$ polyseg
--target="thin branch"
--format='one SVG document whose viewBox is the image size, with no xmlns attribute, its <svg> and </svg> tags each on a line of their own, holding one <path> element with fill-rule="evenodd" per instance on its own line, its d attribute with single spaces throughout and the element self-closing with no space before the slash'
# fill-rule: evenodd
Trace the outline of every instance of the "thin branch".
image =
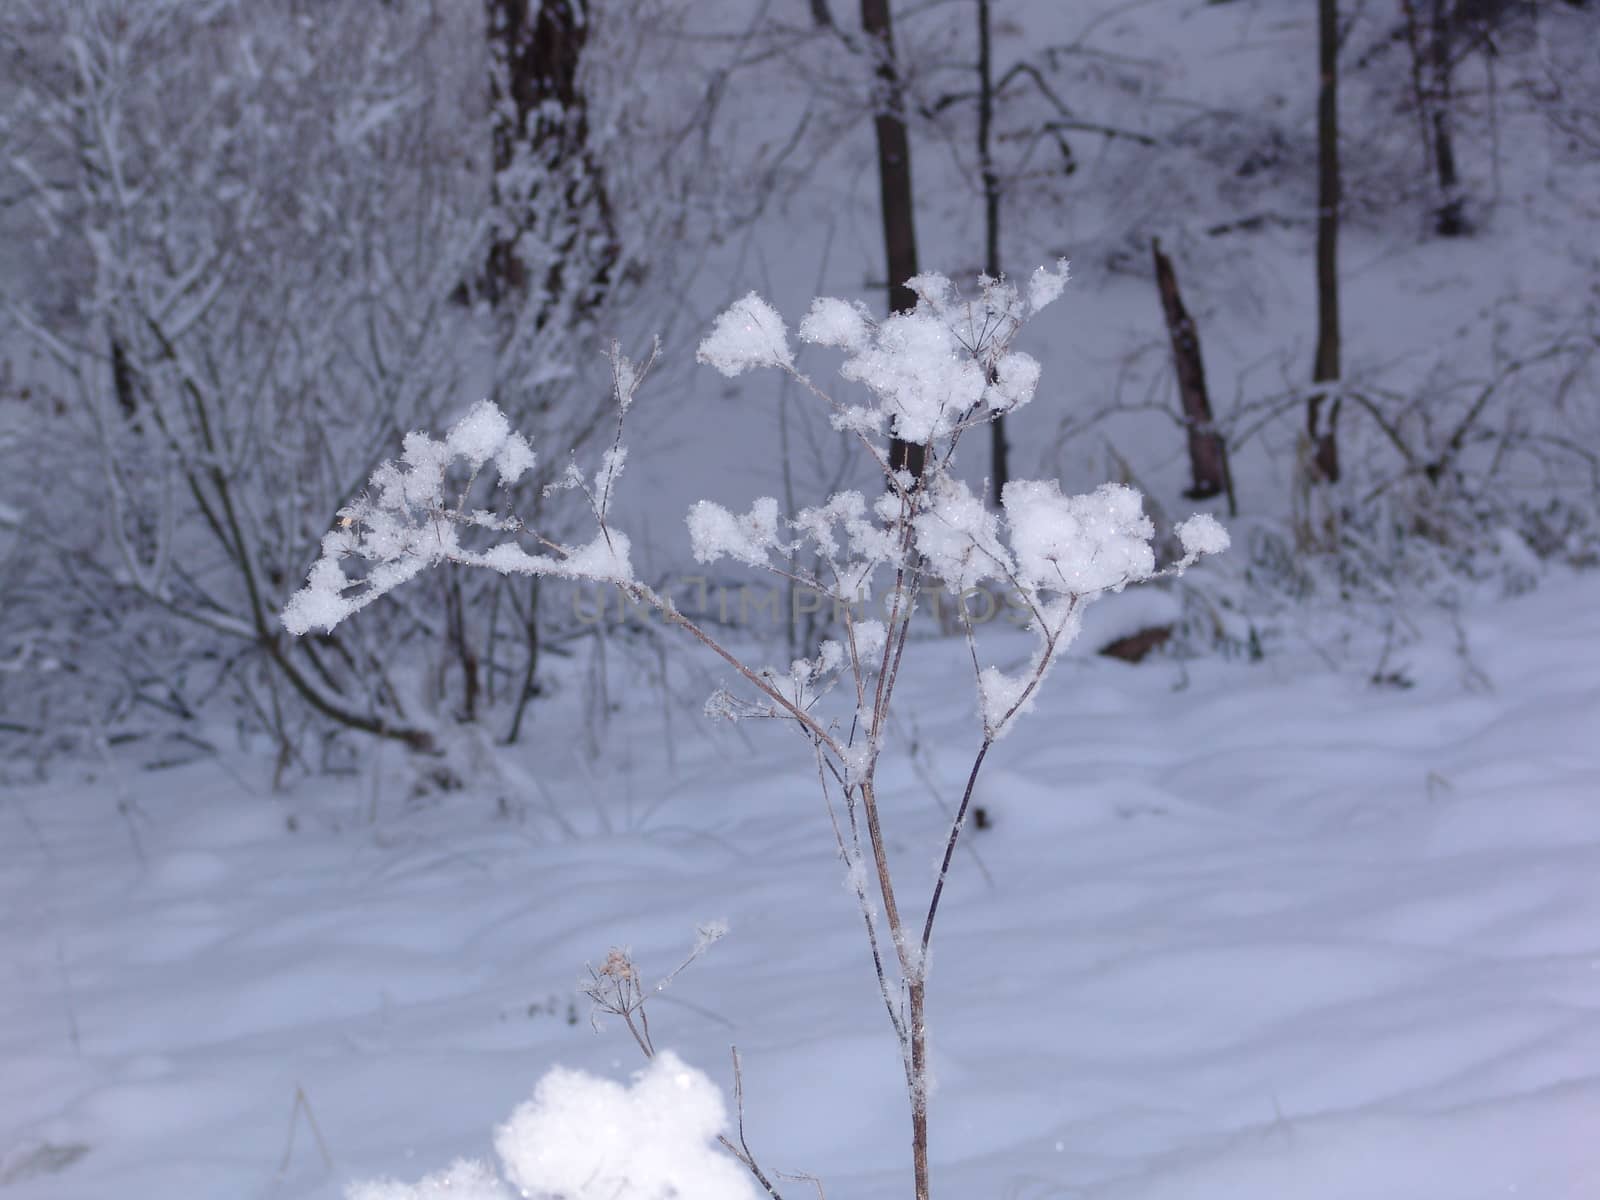
<svg viewBox="0 0 1600 1200">
<path fill-rule="evenodd" d="M 718 1141 L 751 1172 L 771 1200 L 782 1200 L 781 1195 L 759 1165 L 748 1145 L 745 1132 L 742 1066 L 737 1046 L 730 1048 L 734 1070 L 738 1147 L 725 1135 L 718 1135 Z"/>
<path fill-rule="evenodd" d="M 891 1022 L 901 1046 L 903 1059 L 909 1054 L 909 1043 L 902 1019 L 896 1009 L 884 965 L 873 911 L 857 869 L 859 862 L 859 846 L 853 855 L 839 824 L 824 770 L 824 761 L 819 749 L 817 754 L 818 776 L 841 858 L 849 873 L 849 881 L 865 923 L 876 978 Z"/>
<path fill-rule="evenodd" d="M 992 739 L 985 738 L 973 762 L 958 810 L 952 822 L 943 857 L 928 908 L 921 938 L 920 948 L 924 962 L 927 955 L 934 923 L 957 844 L 964 826 L 977 778 L 985 758 L 992 744 Z"/>
</svg>

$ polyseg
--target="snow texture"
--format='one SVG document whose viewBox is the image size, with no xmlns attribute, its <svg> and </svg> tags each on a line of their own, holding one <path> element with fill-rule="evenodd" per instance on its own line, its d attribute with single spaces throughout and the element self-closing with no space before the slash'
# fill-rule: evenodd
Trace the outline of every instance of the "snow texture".
<svg viewBox="0 0 1600 1200">
<path fill-rule="evenodd" d="M 1064 496 L 1055 480 L 1009 482 L 1001 493 L 1020 581 L 1034 588 L 1080 595 L 1124 586 L 1147 577 L 1155 570 L 1150 541 L 1154 528 L 1143 512 L 1140 494 L 1125 486 L 1107 483 L 1088 495 Z"/>
<path fill-rule="evenodd" d="M 799 335 L 802 340 L 810 343 L 856 351 L 862 350 L 868 345 L 874 323 L 864 306 L 859 301 L 851 302 L 836 298 L 817 298 L 799 328 Z"/>
<path fill-rule="evenodd" d="M 1231 543 L 1228 533 L 1213 515 L 1201 513 L 1195 515 L 1173 527 L 1188 560 L 1202 555 L 1222 553 L 1228 549 Z"/>
<path fill-rule="evenodd" d="M 701 342 L 697 354 L 698 360 L 711 366 L 726 376 L 732 377 L 758 366 L 789 367 L 793 362 L 785 324 L 776 311 L 754 291 L 719 315 L 710 334 Z"/>
<path fill-rule="evenodd" d="M 1600 583 L 1551 569 L 1508 529 L 1499 542 L 1543 587 L 1507 602 L 1465 592 L 1444 621 L 1422 606 L 1395 610 L 1412 637 L 1380 646 L 1308 609 L 1265 665 L 1218 658 L 1130 667 L 1094 658 L 1087 632 L 1069 686 L 1043 689 L 977 784 L 989 827 L 968 830 L 939 922 L 931 1050 L 944 1087 L 933 1113 L 938 1195 L 1103 1200 L 1594 1200 L 1600 1175 L 1600 820 L 1594 747 Z M 417 803 L 415 767 L 378 755 L 364 774 L 261 787 L 260 751 L 235 755 L 227 721 L 214 759 L 156 774 L 116 739 L 91 763 L 0 802 L 0 910 L 10 971 L 0 1002 L 0 1193 L 35 1200 L 159 1196 L 332 1200 L 345 1176 L 431 1173 L 474 1147 L 551 1061 L 582 1065 L 580 1092 L 619 1074 L 631 1042 L 564 1018 L 573 966 L 617 930 L 643 955 L 676 962 L 681 927 L 714 908 L 737 919 L 736 969 L 687 975 L 658 1017 L 691 1061 L 724 1062 L 731 1028 L 740 1030 L 753 1143 L 770 1164 L 816 1170 L 832 1195 L 882 1200 L 907 1194 L 903 1078 L 874 998 L 853 898 L 840 894 L 806 753 L 757 724 L 723 737 L 675 720 L 670 751 L 661 735 L 667 704 L 624 691 L 602 734 L 570 703 L 590 681 L 551 655 L 552 694 L 531 741 L 503 749 L 446 804 Z M 1212 187 L 1194 155 L 1233 165 L 1305 111 L 1315 22 L 1262 20 L 1272 3 L 1196 5 L 1191 17 L 1102 0 L 1021 7 L 1023 45 L 1049 45 L 1095 25 L 1092 59 L 1121 66 L 1071 76 L 1087 115 L 1161 133 L 1164 111 L 1194 133 L 1142 163 L 1109 143 L 1075 217 L 1090 264 L 1120 253 L 1129 213 L 1172 221 L 1214 301 L 1226 394 L 1234 364 L 1275 360 L 1311 322 L 1302 238 L 1197 236 L 1242 211 L 1293 211 L 1307 181 L 1288 165 Z M 1527 206 L 1528 191 L 1595 196 L 1590 161 L 1574 187 L 1570 134 L 1541 135 L 1528 104 L 1506 108 L 1504 198 L 1478 236 L 1442 248 L 1403 211 L 1353 231 L 1366 248 L 1347 280 L 1351 340 L 1397 391 L 1446 401 L 1491 354 L 1524 348 L 1498 331 L 1519 312 L 1572 311 L 1592 279 L 1592 213 Z M 449 504 L 444 484 L 493 443 L 494 417 L 477 411 L 451 446 L 416 433 L 329 536 L 284 625 L 326 628 L 460 545 L 428 518 Z M 980 677 L 988 727 L 1025 696 L 1045 632 L 1069 641 L 1083 622 L 1140 623 L 1155 591 L 1078 598 L 1053 590 L 1093 543 L 1143 570 L 1138 521 L 1029 484 L 994 533 L 1038 587 L 1032 632 L 997 632 Z M 958 795 L 972 758 L 971 665 L 960 654 L 909 654 L 901 689 L 919 768 L 889 754 L 877 767 L 878 799 L 912 873 L 943 846 L 934 800 Z M 1038 386 L 1026 355 L 1005 348 L 1019 323 L 1063 294 L 1064 264 L 965 300 L 932 275 L 919 278 L 920 311 L 949 335 L 922 339 L 974 362 L 987 381 L 970 419 L 1024 405 Z M 1071 361 L 1073 415 L 1154 384 L 1149 286 L 1121 287 L 1113 271 L 1065 329 L 1031 343 L 1052 367 Z M 821 300 L 799 327 L 802 340 L 884 365 L 884 389 L 854 388 L 829 419 L 873 439 L 894 421 L 954 429 L 971 386 L 906 400 L 881 329 L 851 300 Z M 823 228 L 868 227 L 844 158 L 826 201 L 795 191 L 737 252 L 770 257 L 773 279 L 864 278 L 857 264 L 818 264 Z M 797 516 L 793 536 L 817 539 L 846 591 L 892 559 L 893 497 L 843 494 Z M 499 1200 L 513 1194 L 487 1165 L 459 1162 L 417 1184 L 361 1184 L 358 1200 Z M 718 357 L 718 370 L 790 365 L 782 320 L 756 299 Z M 766 425 L 716 428 L 667 492 L 746 464 Z M 928 545 L 962 571 L 991 533 L 959 497 Z M 1540 12 L 1538 58 L 1594 60 L 1576 5 Z M 495 569 L 557 571 L 570 560 L 508 542 L 480 556 Z M 1061 238 L 1057 208 L 1017 204 L 1016 247 Z M 511 434 L 478 465 L 508 481 L 533 465 L 533 448 Z M 1186 558 L 1227 544 L 1219 524 L 1202 517 L 1176 527 Z M 626 540 L 578 548 L 602 572 L 629 577 Z M 293 1097 L 302 1083 L 338 1170 L 322 1162 Z M 88 248 L 107 278 L 125 278 L 113 239 L 87 230 Z M 242 453 L 279 435 L 243 420 L 217 431 Z M 1126 414 L 1134 436 L 1170 447 L 1169 416 Z M 773 70 L 744 73 L 787 121 L 794 111 Z M 716 427 L 718 398 L 695 397 L 678 418 L 694 431 Z M 1282 464 L 1259 453 L 1233 463 L 1270 493 Z M 1359 671 L 1328 669 L 1323 644 L 1347 636 Z M 1209 134 L 1181 113 L 1255 113 Z M 376 100 L 359 102 L 344 131 L 390 119 Z M 1046 435 L 1061 414 L 1029 412 L 1013 430 Z M 857 647 L 882 648 L 882 623 L 855 621 Z M 1538 389 L 1506 387 L 1508 402 L 1533 415 Z M 850 886 L 874 891 L 869 868 L 847 855 Z M 152 241 L 164 252 L 189 236 L 182 220 Z M 737 131 L 780 147 L 791 126 Z M 196 312 L 216 297 L 203 285 L 175 302 Z M 1062 525 L 1061 514 L 1102 518 L 1098 533 Z M 1169 495 L 1181 485 L 1170 462 L 1151 482 Z M 0 523 L 36 519 L 11 495 Z M 348 292 L 303 291 L 322 312 Z M 876 747 L 847 750 L 851 779 Z M 1359 71 L 1352 109 L 1374 100 Z"/>
<path fill-rule="evenodd" d="M 692 507 L 687 517 L 694 558 L 700 563 L 713 563 L 724 557 L 731 557 L 755 568 L 767 565 L 771 554 L 784 548 L 779 539 L 779 508 L 776 498 L 764 497 L 755 501 L 749 513 L 738 517 L 721 506 L 708 501 L 701 501 Z"/>
<path fill-rule="evenodd" d="M 743 1169 L 715 1143 L 727 1120 L 722 1097 L 715 1084 L 668 1049 L 659 1053 L 630 1087 L 580 1071 L 557 1067 L 545 1073 L 531 1100 L 519 1106 L 495 1134 L 495 1146 L 513 1193 L 487 1164 L 463 1161 L 414 1185 L 391 1182 L 360 1183 L 347 1190 L 347 1200 L 508 1200 L 513 1195 L 540 1200 L 753 1200 L 757 1194 Z"/>
<path fill-rule="evenodd" d="M 1028 282 L 1028 305 L 1031 313 L 1037 313 L 1060 297 L 1069 279 L 1069 265 L 1066 259 L 1060 259 L 1053 269 L 1042 267 L 1036 268 Z"/>
<path fill-rule="evenodd" d="M 922 444 L 950 435 L 960 420 L 977 406 L 989 384 L 982 365 L 963 352 L 950 327 L 921 302 L 913 312 L 893 314 L 878 327 L 873 343 L 851 354 L 839 371 L 845 379 L 863 384 L 874 394 L 896 437 Z"/>
<path fill-rule="evenodd" d="M 926 561 L 932 574 L 952 591 L 963 591 L 992 579 L 1005 579 L 1013 570 L 1011 556 L 1001 544 L 999 534 L 999 519 L 963 481 L 941 476 L 934 484 L 935 490 L 930 507 L 913 518 L 917 549 Z"/>
<path fill-rule="evenodd" d="M 509 422 L 494 403 L 486 399 L 479 402 L 451 428 L 445 440 L 445 449 L 450 455 L 462 457 L 474 471 L 499 452 L 512 433 Z"/>
<path fill-rule="evenodd" d="M 372 1181 L 353 1184 L 346 1191 L 346 1200 L 509 1200 L 512 1195 L 492 1169 L 484 1163 L 468 1160 L 460 1160 L 444 1171 L 426 1177 L 414 1185 L 393 1181 Z"/>
<path fill-rule="evenodd" d="M 532 1100 L 521 1105 L 496 1133 L 495 1144 L 509 1181 L 525 1196 L 547 1196 L 564 1200 L 670 1200 L 693 1197 L 697 1200 L 755 1200 L 756 1193 L 747 1172 L 714 1141 L 727 1123 L 721 1092 L 703 1073 L 688 1066 L 673 1051 L 663 1049 L 629 1087 L 579 1071 L 556 1067 L 541 1080 Z"/>
<path fill-rule="evenodd" d="M 1564 575 L 1506 603 L 1469 598 L 1457 615 L 1490 689 L 1463 687 L 1457 626 L 1437 621 L 1402 659 L 1413 687 L 1373 688 L 1363 673 L 1327 672 L 1311 649 L 1261 665 L 1215 658 L 1134 668 L 1085 654 L 989 758 L 973 798 L 989 818 L 956 857 L 934 948 L 937 1187 L 948 1195 L 1040 1198 L 1070 1188 L 1097 1200 L 1343 1200 L 1353 1197 L 1591 1200 L 1600 1157 L 1590 1126 L 1600 1104 L 1600 817 L 1594 805 L 1600 577 Z M 246 757 L 148 773 L 112 746 L 113 771 L 10 791 L 0 812 L 0 910 L 15 971 L 0 1000 L 0 1195 L 56 1200 L 103 1196 L 256 1196 L 284 1152 L 296 1083 L 302 1085 L 339 1172 L 330 1178 L 302 1114 L 276 1194 L 287 1200 L 337 1200 L 344 1179 L 405 1178 L 351 1193 L 360 1200 L 505 1200 L 488 1168 L 448 1164 L 491 1151 L 486 1137 L 554 1062 L 578 1068 L 624 1107 L 618 1130 L 659 1146 L 634 1126 L 633 1043 L 619 1027 L 593 1033 L 571 975 L 618 935 L 657 968 L 682 961 L 685 930 L 725 913 L 735 930 L 716 957 L 684 971 L 650 1021 L 687 1063 L 724 1064 L 731 1035 L 741 1043 L 751 1146 L 770 1168 L 816 1171 L 831 1195 L 887 1200 L 907 1194 L 903 1075 L 872 984 L 851 887 L 875 888 L 869 863 L 839 863 L 804 746 L 759 724 L 721 734 L 682 721 L 670 753 L 649 696 L 615 714 L 606 755 L 578 761 L 579 714 L 550 708 L 536 742 L 497 752 L 498 781 L 472 781 L 443 805 L 411 801 L 412 770 L 392 755 L 355 780 L 320 776 L 278 792 L 255 787 Z M 923 767 L 883 756 L 877 794 L 913 872 L 943 845 L 929 780 L 952 802 L 972 762 L 971 664 L 952 652 L 908 655 L 903 688 Z M 1031 640 L 1019 631 L 996 646 L 997 676 L 1021 679 Z M 1110 615 L 1153 594 L 1130 592 L 1095 602 Z M 629 823 L 637 795 L 660 798 L 658 814 Z M 1070 996 L 1072 1020 L 1037 1000 Z"/>
</svg>

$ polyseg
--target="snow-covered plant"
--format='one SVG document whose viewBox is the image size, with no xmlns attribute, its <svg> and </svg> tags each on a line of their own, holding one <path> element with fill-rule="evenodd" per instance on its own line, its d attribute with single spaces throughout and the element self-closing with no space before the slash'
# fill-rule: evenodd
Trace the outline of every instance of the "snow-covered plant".
<svg viewBox="0 0 1600 1200">
<path fill-rule="evenodd" d="M 381 465 L 366 492 L 340 512 L 306 584 L 283 612 L 284 626 L 296 634 L 331 627 L 432 564 L 463 563 L 505 573 L 604 582 L 659 613 L 720 656 L 738 678 L 738 689 L 714 696 L 709 710 L 724 716 L 778 718 L 791 724 L 810 744 L 841 857 L 863 915 L 880 992 L 899 1045 L 911 1109 L 916 1196 L 928 1196 L 926 991 L 928 955 L 939 904 L 980 770 L 991 748 L 1033 704 L 1052 665 L 1079 631 L 1085 606 L 1104 593 L 1183 568 L 1228 546 L 1228 535 L 1212 517 L 1198 514 L 1176 527 L 1182 559 L 1158 570 L 1139 494 L 1110 483 L 1087 495 L 1064 496 L 1055 480 L 1013 481 L 1004 487 L 997 512 L 955 472 L 955 454 L 965 431 L 1030 402 L 1040 378 L 1039 363 L 1012 345 L 1022 326 L 1059 295 L 1067 278 L 1065 262 L 1036 272 L 1025 287 L 984 277 L 976 297 L 965 297 L 943 276 L 927 273 L 909 282 L 919 299 L 915 309 L 877 321 L 862 306 L 837 299 L 817 299 L 797 329 L 801 341 L 842 351 L 841 378 L 862 388 L 850 401 L 837 400 L 798 368 L 784 319 L 754 292 L 724 311 L 699 348 L 698 358 L 729 377 L 757 367 L 783 371 L 810 392 L 882 471 L 887 486 L 877 496 L 842 490 L 820 505 L 785 514 L 771 496 L 758 499 L 742 514 L 702 500 L 687 515 L 693 554 L 704 564 L 728 558 L 788 580 L 837 606 L 842 633 L 784 667 L 747 663 L 633 573 L 627 537 L 609 523 L 610 502 L 623 464 L 622 420 L 645 374 L 613 349 L 617 434 L 592 476 L 571 467 L 564 483 L 585 493 L 597 530 L 589 541 L 563 545 L 511 513 L 467 506 L 471 482 L 491 470 L 504 485 L 532 465 L 533 450 L 488 401 L 473 407 L 442 440 L 410 433 L 400 462 Z M 880 817 L 876 780 L 915 610 L 923 593 L 936 586 L 960 592 L 986 585 L 1005 589 L 1033 632 L 1033 652 L 1021 666 L 986 662 L 971 617 L 962 611 L 976 694 L 976 749 L 961 802 L 947 833 L 932 893 L 913 910 L 902 907 Z M 927 446 L 922 477 L 889 468 L 889 436 Z"/>
</svg>

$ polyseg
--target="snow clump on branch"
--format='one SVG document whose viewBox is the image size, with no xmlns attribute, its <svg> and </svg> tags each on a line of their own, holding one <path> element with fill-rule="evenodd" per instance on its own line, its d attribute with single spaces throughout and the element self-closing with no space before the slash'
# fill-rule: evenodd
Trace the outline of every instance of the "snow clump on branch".
<svg viewBox="0 0 1600 1200">
<path fill-rule="evenodd" d="M 601 529 L 588 544 L 571 548 L 548 543 L 551 554 L 531 554 L 511 539 L 477 552 L 462 546 L 459 536 L 461 526 L 514 534 L 524 530 L 520 520 L 481 509 L 467 510 L 464 504 L 472 483 L 486 466 L 492 465 L 502 487 L 509 487 L 536 464 L 534 450 L 490 400 L 475 404 L 439 441 L 422 432 L 407 433 L 399 462 L 385 462 L 372 474 L 368 491 L 338 513 L 338 524 L 322 538 L 320 556 L 310 569 L 306 585 L 290 599 L 281 616 L 285 630 L 299 636 L 317 628 L 329 629 L 430 566 L 446 561 L 481 566 L 506 574 L 526 574 L 626 583 L 634 581 L 627 536 L 604 527 L 605 503 L 625 457 L 618 446 L 607 454 L 589 497 Z M 450 469 L 459 462 L 469 473 L 453 504 L 445 496 Z M 365 575 L 349 576 L 342 563 L 352 559 L 365 561 Z"/>
</svg>

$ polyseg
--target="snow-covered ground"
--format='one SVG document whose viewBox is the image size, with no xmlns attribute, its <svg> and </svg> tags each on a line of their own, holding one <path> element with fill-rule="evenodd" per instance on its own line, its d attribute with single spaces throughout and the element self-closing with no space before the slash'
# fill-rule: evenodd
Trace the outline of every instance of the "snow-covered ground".
<svg viewBox="0 0 1600 1200">
<path fill-rule="evenodd" d="M 1469 608 L 1463 658 L 1453 628 L 1433 630 L 1403 660 L 1410 688 L 1381 688 L 1280 655 L 1263 663 L 1069 660 L 1035 712 L 995 750 L 979 791 L 989 828 L 969 831 L 935 940 L 931 980 L 934 1185 L 946 1197 L 1294 1200 L 1589 1200 L 1600 1188 L 1600 576 L 1552 576 L 1538 592 Z M 28 1199 L 335 1197 L 353 1180 L 418 1177 L 490 1151 L 492 1131 L 555 1064 L 625 1081 L 644 1061 L 620 1024 L 594 1031 L 578 979 L 620 945 L 653 977 L 677 966 L 708 919 L 726 919 L 732 932 L 650 1003 L 653 1036 L 730 1089 L 729 1044 L 743 1054 L 747 1136 L 768 1168 L 818 1175 L 832 1198 L 908 1195 L 907 1117 L 897 1056 L 803 743 L 769 724 L 715 727 L 642 691 L 624 696 L 593 766 L 556 705 L 525 749 L 464 790 L 421 794 L 396 750 L 363 778 L 276 794 L 220 761 L 162 773 L 105 768 L 0 798 L 0 1190 Z M 915 699 L 884 781 L 885 818 L 907 896 L 923 891 L 977 736 L 960 643 L 920 641 L 902 693 Z"/>
</svg>

